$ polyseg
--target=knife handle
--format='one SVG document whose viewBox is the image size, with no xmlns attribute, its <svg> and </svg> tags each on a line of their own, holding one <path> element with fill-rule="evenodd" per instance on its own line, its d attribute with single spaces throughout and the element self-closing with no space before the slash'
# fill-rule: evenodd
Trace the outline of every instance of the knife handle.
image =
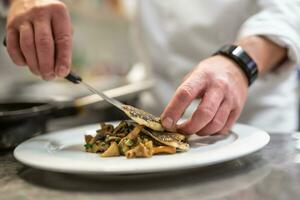
<svg viewBox="0 0 300 200">
<path fill-rule="evenodd" d="M 3 46 L 7 47 L 5 46 L 7 46 L 6 41 L 6 36 L 4 36 L 3 42 Z"/>
<path fill-rule="evenodd" d="M 82 80 L 82 78 L 73 72 L 72 71 L 64 78 L 71 82 L 75 84 L 79 84 Z"/>
</svg>

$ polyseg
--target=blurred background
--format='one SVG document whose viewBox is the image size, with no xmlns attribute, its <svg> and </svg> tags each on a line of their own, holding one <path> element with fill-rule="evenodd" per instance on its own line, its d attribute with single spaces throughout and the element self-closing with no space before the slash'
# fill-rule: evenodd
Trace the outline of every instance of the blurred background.
<svg viewBox="0 0 300 200">
<path fill-rule="evenodd" d="M 69 8 L 71 13 L 74 31 L 73 54 L 73 70 L 80 74 L 86 79 L 94 84 L 101 86 L 101 90 L 117 86 L 124 83 L 126 76 L 132 67 L 137 61 L 132 48 L 130 40 L 129 20 L 134 8 L 134 1 L 108 0 L 92 0 L 88 1 L 82 0 L 66 0 L 65 2 Z M 0 58 L 1 62 L 0 67 L 0 93 L 1 97 L 13 94 L 24 95 L 24 93 L 32 95 L 40 95 L 39 90 L 46 88 L 49 95 L 54 96 L 66 95 L 77 96 L 80 94 L 69 93 L 72 92 L 67 88 L 68 83 L 64 83 L 66 88 L 56 86 L 58 82 L 66 82 L 62 80 L 56 80 L 56 83 L 42 81 L 38 78 L 30 74 L 26 68 L 16 67 L 10 60 L 4 47 L 0 47 Z M 2 16 L 0 22 L 0 37 L 2 41 L 5 28 L 5 17 Z"/>
<path fill-rule="evenodd" d="M 151 81 L 146 80 L 145 71 L 143 65 L 139 64 L 132 45 L 130 33 L 130 21 L 134 15 L 135 5 L 135 0 L 71 0 L 64 1 L 69 8 L 72 19 L 74 33 L 73 38 L 73 48 L 72 69 L 82 77 L 87 82 L 95 87 L 99 90 L 108 91 L 108 94 L 126 103 L 134 105 L 138 104 L 140 94 L 151 88 Z M 93 96 L 84 88 L 59 78 L 52 82 L 43 81 L 39 78 L 31 74 L 26 67 L 18 67 L 12 63 L 6 51 L 5 47 L 0 45 L 0 107 L 1 111 L 10 111 L 16 109 L 25 110 L 29 108 L 32 113 L 37 111 L 36 105 L 50 105 L 54 106 L 56 110 L 63 110 L 64 112 L 44 119 L 40 114 L 32 120 L 27 122 L 28 116 L 22 120 L 18 119 L 17 123 L 24 125 L 17 128 L 15 124 L 10 124 L 7 121 L 7 116 L 0 116 L 0 126 L 2 130 L 0 134 L 0 148 L 4 145 L 9 146 L 14 145 L 23 140 L 31 136 L 46 132 L 78 125 L 110 120 L 118 120 L 124 118 L 123 114 L 117 110 L 110 107 L 104 102 L 97 102 L 97 97 Z M 0 3 L 0 34 L 1 44 L 4 37 L 5 27 L 5 7 Z M 76 100 L 89 105 L 74 109 L 74 105 L 79 103 Z M 38 123 L 43 124 L 38 129 L 33 125 Z M 31 129 L 24 131 L 24 127 L 30 127 Z M 13 103 L 23 103 L 17 106 Z M 21 135 L 25 132 L 28 135 Z"/>
</svg>

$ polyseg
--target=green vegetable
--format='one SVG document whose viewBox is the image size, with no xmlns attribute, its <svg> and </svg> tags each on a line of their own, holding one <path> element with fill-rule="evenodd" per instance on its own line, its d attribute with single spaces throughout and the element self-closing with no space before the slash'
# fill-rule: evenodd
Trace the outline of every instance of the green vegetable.
<svg viewBox="0 0 300 200">
<path fill-rule="evenodd" d="M 85 144 L 84 146 L 86 149 L 91 148 L 92 148 L 92 144 Z"/>
<path fill-rule="evenodd" d="M 118 143 L 121 139 L 121 138 L 115 136 L 111 136 L 107 135 L 105 139 L 106 144 L 107 143 L 111 143 L 109 142 L 114 141 Z"/>
<path fill-rule="evenodd" d="M 127 138 L 125 141 L 125 145 L 130 147 L 134 145 L 134 144 L 133 140 Z"/>
</svg>

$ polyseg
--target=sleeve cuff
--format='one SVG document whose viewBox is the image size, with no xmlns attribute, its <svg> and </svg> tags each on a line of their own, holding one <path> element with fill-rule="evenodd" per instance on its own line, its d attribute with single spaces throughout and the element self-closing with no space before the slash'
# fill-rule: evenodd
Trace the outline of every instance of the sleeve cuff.
<svg viewBox="0 0 300 200">
<path fill-rule="evenodd" d="M 245 24 L 240 31 L 238 35 L 238 39 L 245 37 L 250 36 L 258 35 L 263 36 L 280 46 L 288 49 L 288 58 L 291 63 L 295 64 L 299 64 L 300 62 L 300 37 L 296 32 L 286 25 L 282 23 L 279 27 L 278 24 L 273 26 L 269 24 L 268 25 L 264 24 L 256 25 L 249 25 Z"/>
</svg>

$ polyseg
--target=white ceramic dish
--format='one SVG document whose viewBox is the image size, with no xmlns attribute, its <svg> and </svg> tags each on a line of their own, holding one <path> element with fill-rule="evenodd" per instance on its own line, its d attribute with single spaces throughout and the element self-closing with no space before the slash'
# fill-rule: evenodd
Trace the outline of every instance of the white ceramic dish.
<svg viewBox="0 0 300 200">
<path fill-rule="evenodd" d="M 198 138 L 197 136 L 190 138 L 190 151 L 171 155 L 158 155 L 151 158 L 129 159 L 122 157 L 102 158 L 95 154 L 83 152 L 84 134 L 92 133 L 99 128 L 98 124 L 95 125 L 89 125 L 51 133 L 33 138 L 20 144 L 14 151 L 14 155 L 17 160 L 29 166 L 40 169 L 58 172 L 81 174 L 119 175 L 132 174 L 140 174 L 164 172 L 201 167 L 219 163 L 235 159 L 252 153 L 261 149 L 269 142 L 270 138 L 267 133 L 259 129 L 249 126 L 241 124 L 237 124 L 232 128 L 232 133 L 226 136 L 217 136 Z"/>
</svg>

